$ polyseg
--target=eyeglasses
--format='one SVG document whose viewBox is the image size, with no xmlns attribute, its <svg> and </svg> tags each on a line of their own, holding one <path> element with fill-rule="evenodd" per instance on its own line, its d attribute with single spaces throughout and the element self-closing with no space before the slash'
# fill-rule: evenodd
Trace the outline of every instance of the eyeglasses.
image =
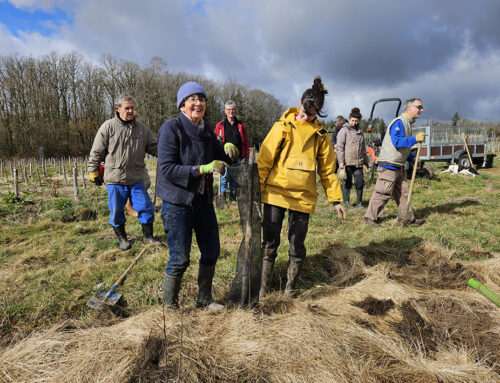
<svg viewBox="0 0 500 383">
<path fill-rule="evenodd" d="M 206 103 L 206 98 L 202 97 L 187 97 L 189 98 L 185 99 L 191 103 L 195 103 L 199 101 L 202 104 Z"/>
<path fill-rule="evenodd" d="M 423 105 L 411 105 L 417 108 L 419 110 L 423 110 L 424 109 Z"/>
</svg>

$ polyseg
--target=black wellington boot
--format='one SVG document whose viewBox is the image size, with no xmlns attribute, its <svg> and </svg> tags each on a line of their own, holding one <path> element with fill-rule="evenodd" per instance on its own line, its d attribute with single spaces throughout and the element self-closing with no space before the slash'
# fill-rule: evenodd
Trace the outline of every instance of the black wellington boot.
<svg viewBox="0 0 500 383">
<path fill-rule="evenodd" d="M 290 257 L 287 273 L 287 281 L 284 293 L 287 295 L 292 296 L 294 295 L 294 288 L 302 267 L 303 263 L 303 258 Z"/>
<path fill-rule="evenodd" d="M 345 186 L 342 191 L 343 195 L 343 203 L 345 207 L 349 207 L 350 205 L 349 200 L 350 202 L 350 189 L 346 189 Z"/>
<path fill-rule="evenodd" d="M 262 298 L 268 294 L 269 292 L 272 280 L 273 270 L 275 262 L 275 255 L 273 250 L 264 247 L 261 251 L 262 266 L 261 277 L 261 283 L 259 293 L 259 298 Z"/>
<path fill-rule="evenodd" d="M 224 306 L 215 302 L 214 302 L 212 294 L 212 282 L 215 270 L 215 265 L 209 266 L 199 264 L 198 283 L 199 291 L 197 299 L 196 307 L 201 308 L 206 308 L 211 311 L 220 311 L 224 309 Z"/>
<path fill-rule="evenodd" d="M 118 240 L 120 249 L 123 251 L 125 251 L 131 248 L 131 245 L 127 238 L 127 235 L 125 231 L 125 227 L 126 226 L 123 225 L 116 227 L 113 226 L 113 229 L 116 236 Z"/>
<path fill-rule="evenodd" d="M 358 208 L 362 208 L 363 206 L 362 201 L 363 191 L 362 189 L 358 189 L 356 190 L 357 194 L 357 206 Z"/>
<path fill-rule="evenodd" d="M 152 245 L 161 245 L 161 242 L 158 241 L 154 239 L 153 234 L 153 224 L 151 223 L 149 224 L 142 224 L 143 238 L 143 242 L 148 243 Z"/>
<path fill-rule="evenodd" d="M 164 276 L 163 289 L 164 303 L 166 307 L 177 309 L 179 308 L 178 301 L 178 297 L 181 287 L 182 276 L 178 277 L 172 276 L 165 274 Z"/>
</svg>

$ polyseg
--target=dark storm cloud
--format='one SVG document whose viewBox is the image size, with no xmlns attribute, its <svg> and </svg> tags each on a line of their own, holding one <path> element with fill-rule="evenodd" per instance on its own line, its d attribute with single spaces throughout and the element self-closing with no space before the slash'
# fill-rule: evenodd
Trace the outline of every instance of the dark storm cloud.
<svg viewBox="0 0 500 383">
<path fill-rule="evenodd" d="M 90 0 L 83 2 L 47 0 L 41 3 L 33 0 L 16 0 L 17 4 L 30 9 L 52 5 L 62 7 L 73 17 L 72 23 L 62 26 L 51 38 L 28 33 L 15 37 L 0 25 L 0 46 L 4 52 L 38 53 L 56 48 L 77 50 L 96 61 L 102 53 L 143 64 L 148 63 L 153 56 L 160 56 L 167 62 L 169 70 L 199 73 L 220 81 L 232 78 L 246 85 L 272 93 L 287 105 L 295 105 L 303 91 L 310 86 L 315 75 L 321 75 L 330 92 L 327 105 L 330 115 L 347 114 L 352 106 L 360 106 L 366 117 L 373 100 L 384 97 L 422 97 L 426 105 L 425 117 L 447 119 L 456 111 L 467 118 L 500 120 L 500 102 L 497 89 L 500 75 L 500 0 L 423 0 L 417 1 L 395 0 L 322 0 L 296 1 L 292 0 L 176 1 Z"/>
</svg>

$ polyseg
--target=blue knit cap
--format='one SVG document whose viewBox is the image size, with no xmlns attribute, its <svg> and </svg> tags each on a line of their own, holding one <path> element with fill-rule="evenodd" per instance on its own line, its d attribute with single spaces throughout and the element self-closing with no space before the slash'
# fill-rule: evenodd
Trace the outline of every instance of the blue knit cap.
<svg viewBox="0 0 500 383">
<path fill-rule="evenodd" d="M 181 104 L 183 100 L 190 96 L 194 94 L 201 94 L 205 96 L 206 99 L 207 97 L 206 93 L 205 91 L 201 85 L 196 82 L 192 81 L 188 82 L 187 82 L 180 87 L 177 93 L 177 108 L 179 109 Z"/>
</svg>

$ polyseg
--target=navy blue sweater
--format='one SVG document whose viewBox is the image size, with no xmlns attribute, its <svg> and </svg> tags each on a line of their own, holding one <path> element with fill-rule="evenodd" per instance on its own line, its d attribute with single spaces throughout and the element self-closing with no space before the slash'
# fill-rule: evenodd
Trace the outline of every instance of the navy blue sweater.
<svg viewBox="0 0 500 383">
<path fill-rule="evenodd" d="M 162 124 L 158 136 L 158 168 L 157 195 L 164 201 L 178 205 L 189 206 L 194 198 L 201 181 L 201 176 L 194 177 L 191 170 L 192 166 L 207 164 L 215 160 L 222 160 L 230 163 L 230 159 L 225 153 L 222 145 L 206 122 L 202 129 L 189 120 L 184 114 L 180 113 L 178 117 L 167 120 Z M 206 180 L 205 190 L 211 201 L 213 177 L 205 174 Z"/>
</svg>

